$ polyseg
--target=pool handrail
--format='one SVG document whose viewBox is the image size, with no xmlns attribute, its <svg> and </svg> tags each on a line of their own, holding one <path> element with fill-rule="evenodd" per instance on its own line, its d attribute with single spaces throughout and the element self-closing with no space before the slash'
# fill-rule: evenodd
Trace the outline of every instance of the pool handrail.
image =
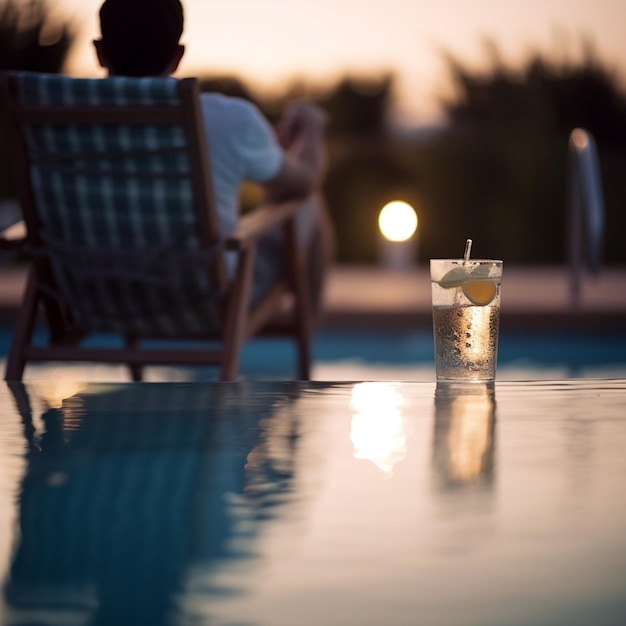
<svg viewBox="0 0 626 626">
<path fill-rule="evenodd" d="M 576 128 L 570 133 L 569 144 L 568 201 L 568 253 L 570 268 L 570 304 L 575 310 L 581 306 L 581 280 L 584 261 L 586 257 L 589 270 L 594 274 L 598 274 L 601 266 L 604 234 L 605 210 L 599 164 L 595 141 L 590 132 L 582 128 Z"/>
</svg>

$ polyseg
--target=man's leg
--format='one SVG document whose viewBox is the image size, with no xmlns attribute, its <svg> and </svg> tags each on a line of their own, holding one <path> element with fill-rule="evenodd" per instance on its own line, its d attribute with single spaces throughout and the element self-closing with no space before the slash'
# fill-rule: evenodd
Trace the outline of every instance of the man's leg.
<svg viewBox="0 0 626 626">
<path fill-rule="evenodd" d="M 298 216 L 297 223 L 297 232 L 300 245 L 306 247 L 307 273 L 311 311 L 315 325 L 320 321 L 323 309 L 323 297 L 326 278 L 334 253 L 334 238 L 332 224 L 321 195 L 317 194 L 308 200 Z M 285 249 L 284 233 L 281 229 L 262 238 L 259 242 L 252 291 L 252 301 L 255 302 L 266 293 L 277 279 L 283 276 L 286 269 L 284 261 Z"/>
<path fill-rule="evenodd" d="M 327 276 L 334 257 L 334 229 L 324 201 L 321 195 L 315 195 L 312 200 L 313 205 L 311 209 L 314 215 L 315 219 L 308 232 L 299 233 L 299 236 L 307 235 L 305 239 L 301 238 L 307 247 L 307 273 L 310 295 L 310 303 L 314 324 L 318 324 L 323 316 L 323 304 L 324 292 Z"/>
</svg>

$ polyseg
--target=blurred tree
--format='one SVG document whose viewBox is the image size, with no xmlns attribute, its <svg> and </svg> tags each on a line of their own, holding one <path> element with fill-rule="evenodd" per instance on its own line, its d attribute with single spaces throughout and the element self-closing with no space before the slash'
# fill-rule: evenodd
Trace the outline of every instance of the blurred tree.
<svg viewBox="0 0 626 626">
<path fill-rule="evenodd" d="M 620 167 L 626 168 L 626 99 L 614 74 L 600 63 L 590 45 L 585 45 L 582 62 L 550 61 L 535 53 L 517 71 L 504 64 L 495 45 L 489 43 L 491 63 L 487 70 L 473 70 L 449 55 L 448 62 L 457 94 L 443 103 L 450 123 L 441 140 L 430 145 L 423 163 L 424 193 L 433 218 L 422 249 L 426 256 L 448 255 L 461 248 L 466 237 L 473 237 L 486 255 L 501 257 L 513 262 L 561 263 L 565 261 L 567 146 L 569 133 L 576 127 L 586 128 L 595 136 L 599 150 L 607 214 L 606 261 L 624 262 L 626 254 L 616 235 L 626 227 L 626 214 L 622 208 L 626 195 L 626 185 L 623 174 L 615 176 L 611 173 Z"/>
<path fill-rule="evenodd" d="M 19 70 L 58 73 L 62 71 L 74 37 L 73 32 L 68 22 L 58 23 L 49 19 L 47 3 L 43 0 L 30 0 L 30 2 L 21 2 L 14 0 L 3 0 L 0 4 L 0 70 Z"/>
<path fill-rule="evenodd" d="M 511 128 L 520 121 L 526 125 L 548 125 L 551 131 L 567 136 L 572 128 L 582 126 L 591 131 L 599 141 L 623 144 L 626 140 L 626 100 L 615 73 L 602 64 L 591 44 L 584 41 L 582 60 L 577 62 L 567 60 L 550 61 L 539 53 L 532 54 L 520 70 L 505 66 L 495 42 L 487 41 L 486 45 L 490 59 L 488 70 L 472 71 L 451 55 L 446 56 L 457 95 L 454 99 L 442 102 L 453 128 L 470 128 L 480 131 L 497 128 Z"/>
<path fill-rule="evenodd" d="M 48 6 L 44 0 L 32 0 L 23 3 L 18 0 L 0 0 L 0 71 L 14 70 L 19 71 L 33 71 L 51 73 L 60 73 L 65 65 L 68 53 L 74 40 L 74 33 L 69 22 L 57 22 L 49 18 Z M 12 182 L 8 173 L 7 158 L 0 143 L 0 198 L 12 197 L 14 194 Z"/>
<path fill-rule="evenodd" d="M 344 78 L 336 86 L 321 102 L 328 113 L 330 119 L 329 132 L 334 133 L 353 133 L 366 134 L 381 133 L 385 128 L 393 83 L 393 79 L 389 74 L 373 79 L 358 79 Z"/>
<path fill-rule="evenodd" d="M 400 143 L 388 138 L 351 137 L 344 134 L 339 137 L 330 137 L 329 143 L 330 165 L 324 187 L 324 195 L 336 230 L 337 246 L 336 260 L 341 263 L 373 263 L 377 262 L 379 236 L 378 215 L 384 205 L 393 200 L 404 200 L 416 208 L 420 205 L 417 193 L 417 173 L 414 164 L 403 161 L 404 152 Z"/>
<path fill-rule="evenodd" d="M 327 205 L 336 230 L 338 262 L 363 263 L 376 263 L 378 242 L 378 214 L 386 202 L 398 199 L 413 201 L 415 168 L 404 162 L 402 151 L 387 131 L 387 123 L 394 82 L 391 74 L 363 79 L 344 78 L 328 93 L 318 100 L 329 115 L 328 135 L 329 155 L 328 171 L 324 188 Z"/>
</svg>

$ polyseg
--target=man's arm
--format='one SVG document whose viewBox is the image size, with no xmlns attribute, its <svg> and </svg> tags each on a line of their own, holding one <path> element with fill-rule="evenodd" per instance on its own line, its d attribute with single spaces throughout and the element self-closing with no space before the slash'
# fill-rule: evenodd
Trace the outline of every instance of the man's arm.
<svg viewBox="0 0 626 626">
<path fill-rule="evenodd" d="M 280 200 L 307 197 L 320 183 L 325 165 L 324 131 L 326 123 L 326 115 L 320 108 L 313 104 L 305 102 L 291 104 L 276 127 L 278 141 L 285 151 L 282 165 L 277 174 L 264 184 L 269 199 Z"/>
</svg>

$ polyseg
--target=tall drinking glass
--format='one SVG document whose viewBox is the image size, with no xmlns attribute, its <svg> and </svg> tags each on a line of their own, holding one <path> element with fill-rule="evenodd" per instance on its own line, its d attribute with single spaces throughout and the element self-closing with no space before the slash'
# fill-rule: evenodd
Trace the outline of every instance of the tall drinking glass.
<svg viewBox="0 0 626 626">
<path fill-rule="evenodd" d="M 491 382 L 495 381 L 497 356 L 500 309 L 500 286 L 502 274 L 502 261 L 478 259 L 432 259 L 430 264 L 432 295 L 436 382 Z"/>
</svg>

